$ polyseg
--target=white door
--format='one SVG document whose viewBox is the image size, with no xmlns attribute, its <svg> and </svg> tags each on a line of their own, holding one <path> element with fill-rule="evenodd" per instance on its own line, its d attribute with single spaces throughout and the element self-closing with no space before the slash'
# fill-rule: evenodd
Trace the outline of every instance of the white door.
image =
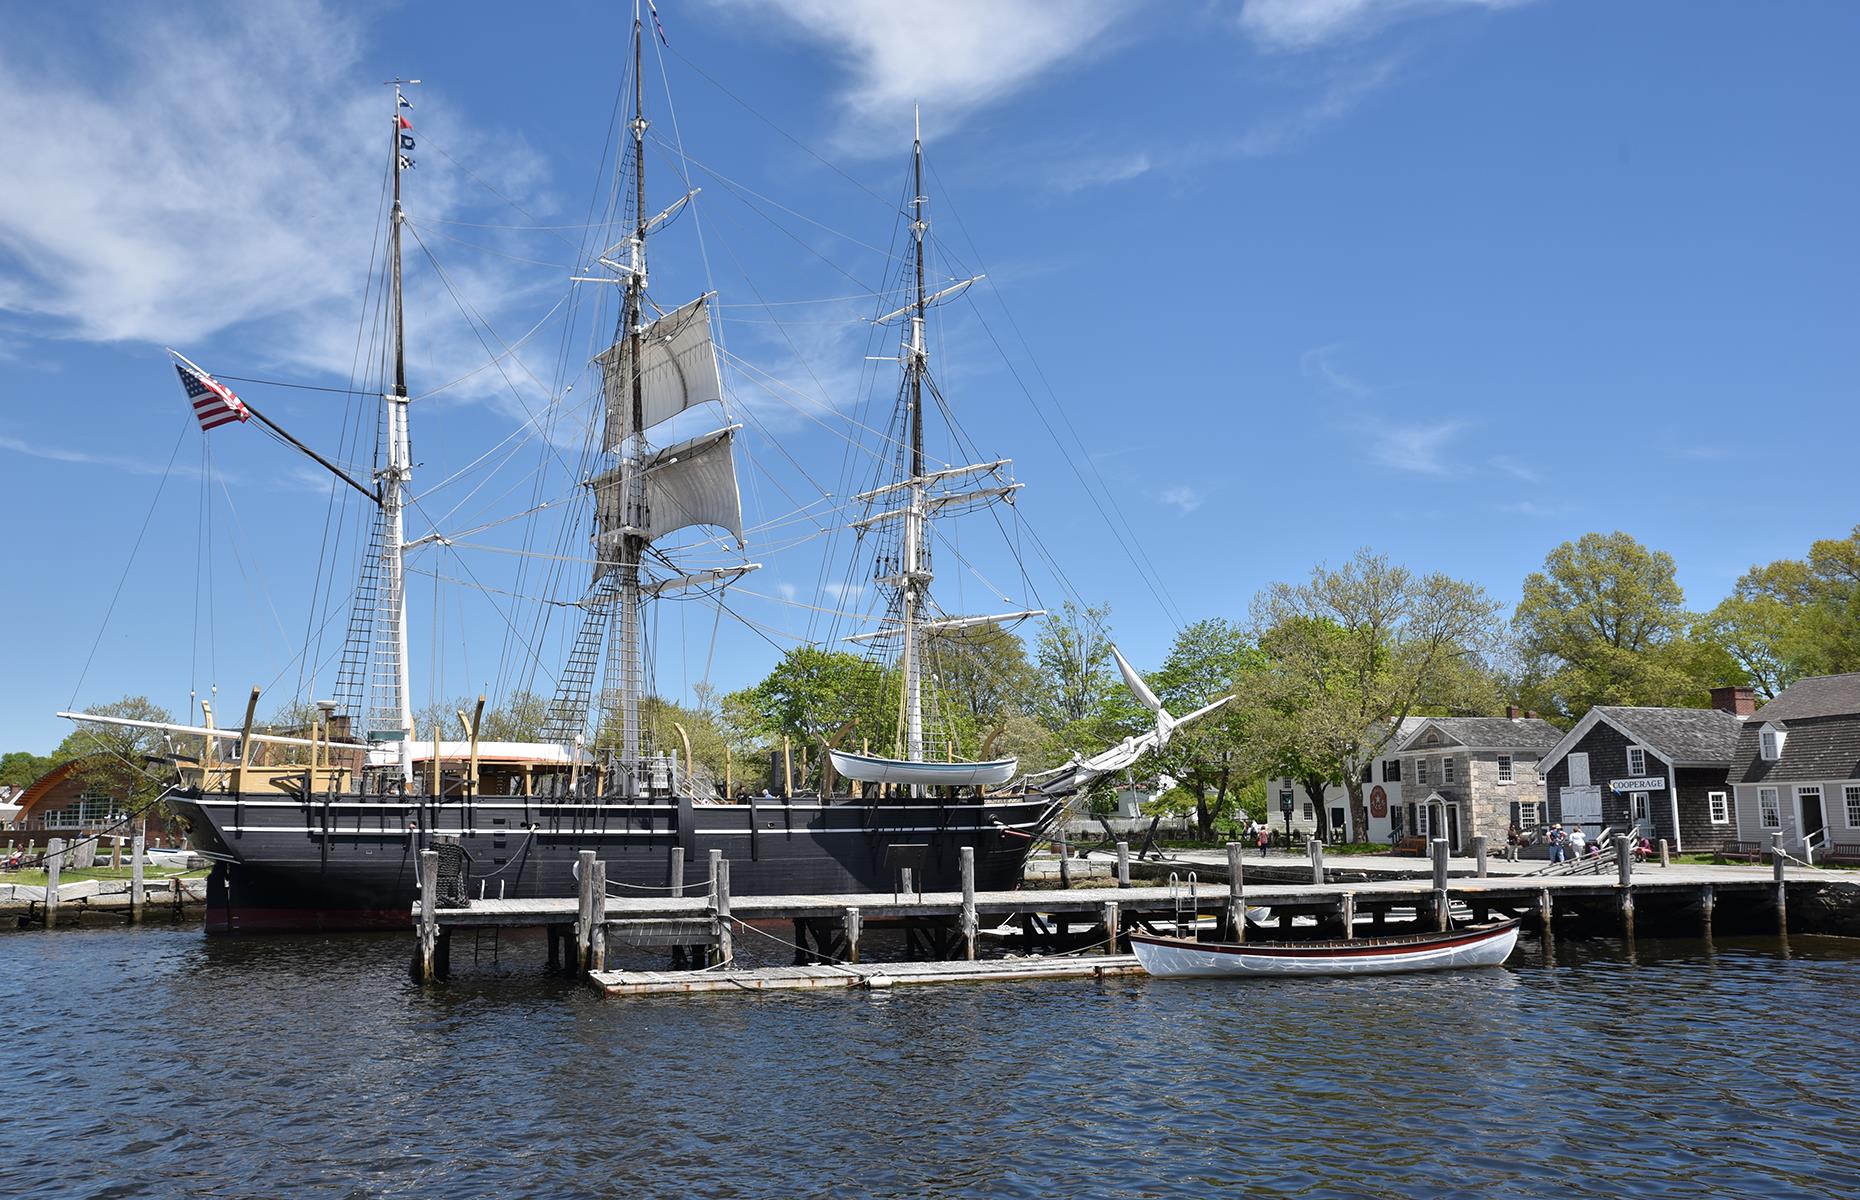
<svg viewBox="0 0 1860 1200">
<path fill-rule="evenodd" d="M 1573 788 L 1582 788 L 1590 785 L 1589 755 L 1585 752 L 1569 754 L 1567 759 L 1569 780 L 1569 786 Z"/>
</svg>

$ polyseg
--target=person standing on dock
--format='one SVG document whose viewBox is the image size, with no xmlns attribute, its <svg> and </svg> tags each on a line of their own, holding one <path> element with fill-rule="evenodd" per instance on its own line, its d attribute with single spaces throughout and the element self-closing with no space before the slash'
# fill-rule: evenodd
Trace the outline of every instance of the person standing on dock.
<svg viewBox="0 0 1860 1200">
<path fill-rule="evenodd" d="M 1581 825 L 1572 825 L 1568 835 L 1569 857 L 1573 860 L 1579 860 L 1584 853 L 1586 841 L 1586 835 Z"/>
<path fill-rule="evenodd" d="M 1271 832 L 1269 826 L 1261 823 L 1256 830 L 1255 838 L 1259 852 L 1262 858 L 1267 856 L 1269 846 L 1271 838 Z"/>
<path fill-rule="evenodd" d="M 1560 822 L 1552 825 L 1547 839 L 1549 847 L 1549 861 L 1553 864 L 1565 861 L 1568 838 Z"/>
</svg>

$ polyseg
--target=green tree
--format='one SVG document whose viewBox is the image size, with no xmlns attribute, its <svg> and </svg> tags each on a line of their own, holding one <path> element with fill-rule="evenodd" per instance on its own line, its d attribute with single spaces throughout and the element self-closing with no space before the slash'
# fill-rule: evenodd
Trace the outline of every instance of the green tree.
<svg viewBox="0 0 1860 1200">
<path fill-rule="evenodd" d="M 1080 607 L 1068 599 L 1059 612 L 1046 615 L 1036 636 L 1034 657 L 1037 685 L 1029 707 L 1032 714 L 1055 733 L 1064 734 L 1080 725 L 1101 719 L 1105 704 L 1115 686 L 1116 674 L 1107 626 L 1108 606 Z"/>
<path fill-rule="evenodd" d="M 1689 636 L 1694 619 L 1686 610 L 1671 554 L 1648 549 L 1627 533 L 1589 533 L 1550 551 L 1543 571 L 1527 576 L 1513 622 L 1521 657 L 1541 690 L 1536 706 L 1575 720 L 1597 704 L 1658 705 L 1704 704 L 1708 687 L 1724 680 L 1712 677 L 1728 666 L 1724 656 L 1703 651 Z"/>
<path fill-rule="evenodd" d="M 75 771 L 84 788 L 122 799 L 130 813 L 140 813 L 150 808 L 173 780 L 173 772 L 153 769 L 148 759 L 164 757 L 171 752 L 168 739 L 161 731 L 127 726 L 81 723 L 51 753 L 53 765 L 81 759 L 82 765 Z M 88 714 L 172 724 L 171 713 L 142 696 L 127 696 L 111 703 L 84 709 Z"/>
<path fill-rule="evenodd" d="M 0 786 L 9 786 L 23 788 L 35 781 L 55 764 L 53 757 L 38 755 L 25 751 L 7 752 L 0 760 Z"/>
<path fill-rule="evenodd" d="M 1731 595 L 1702 618 L 1697 635 L 1724 650 L 1760 694 L 1771 698 L 1801 676 L 1860 671 L 1860 528 L 1845 538 L 1816 540 L 1804 560 L 1781 560 L 1753 568 L 1739 579 Z"/>
<path fill-rule="evenodd" d="M 1224 618 L 1211 618 L 1189 624 L 1179 632 L 1168 655 L 1149 681 L 1166 708 L 1177 717 L 1224 697 L 1241 695 L 1264 666 L 1264 659 L 1244 630 Z M 1248 709 L 1232 702 L 1178 731 L 1156 757 L 1158 768 L 1177 779 L 1192 799 L 1199 838 L 1212 839 L 1217 820 L 1231 815 L 1235 786 L 1243 777 L 1244 747 L 1248 730 Z"/>
<path fill-rule="evenodd" d="M 1404 718 L 1429 711 L 1464 711 L 1492 693 L 1484 658 L 1497 643 L 1499 605 L 1479 587 L 1441 574 L 1417 575 L 1365 549 L 1338 570 L 1316 567 L 1306 583 L 1275 583 L 1257 595 L 1251 607 L 1256 639 L 1268 662 L 1245 697 L 1255 733 L 1249 742 L 1255 770 L 1294 766 L 1344 783 L 1358 837 L 1366 836 L 1368 821 L 1359 768 L 1387 750 Z"/>
<path fill-rule="evenodd" d="M 814 746 L 831 741 L 838 745 L 857 745 L 868 741 L 875 752 L 893 753 L 898 739 L 897 691 L 886 668 L 851 653 L 804 646 L 791 649 L 762 682 L 724 697 L 725 722 L 737 749 L 747 754 L 779 746 L 784 734 L 795 744 Z"/>
</svg>

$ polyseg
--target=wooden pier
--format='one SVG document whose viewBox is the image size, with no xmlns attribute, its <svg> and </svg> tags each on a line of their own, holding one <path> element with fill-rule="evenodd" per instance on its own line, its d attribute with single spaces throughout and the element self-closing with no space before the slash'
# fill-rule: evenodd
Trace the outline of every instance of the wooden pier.
<svg viewBox="0 0 1860 1200">
<path fill-rule="evenodd" d="M 1102 975 L 1123 970 L 1120 937 L 1131 926 L 1166 932 L 1214 917 L 1221 937 L 1352 936 L 1387 932 L 1392 914 L 1423 928 L 1446 928 L 1451 911 L 1524 916 L 1551 928 L 1559 911 L 1611 912 L 1623 936 L 1634 937 L 1637 899 L 1697 907 L 1705 929 L 1728 898 L 1772 910 L 1779 929 L 1787 921 L 1784 860 L 1767 867 L 1637 865 L 1626 855 L 1601 874 L 1449 877 L 1444 843 L 1437 843 L 1431 878 L 1246 885 L 1239 847 L 1229 847 L 1227 878 L 1207 884 L 1185 873 L 1166 886 L 1118 886 L 978 892 L 973 887 L 973 859 L 964 854 L 961 891 L 881 893 L 731 897 L 728 860 L 712 854 L 709 885 L 699 894 L 608 895 L 603 864 L 583 851 L 580 896 L 548 899 L 482 899 L 461 907 L 437 906 L 437 854 L 422 854 L 422 899 L 412 915 L 419 937 L 413 967 L 417 979 L 445 976 L 453 932 L 526 927 L 548 929 L 551 966 L 561 962 L 615 995 L 868 986 L 891 983 Z M 783 922 L 795 929 L 796 966 L 730 971 L 737 933 Z M 862 937 L 873 921 L 929 932 L 911 946 L 937 962 L 860 967 Z M 1017 922 L 1026 943 L 1096 951 L 1095 955 L 1027 956 L 977 961 L 983 919 L 996 926 Z M 675 947 L 679 957 L 705 970 L 609 972 L 608 943 L 638 947 Z M 1270 907 L 1276 930 L 1244 919 L 1248 907 Z M 1298 916 L 1316 919 L 1294 930 Z"/>
</svg>

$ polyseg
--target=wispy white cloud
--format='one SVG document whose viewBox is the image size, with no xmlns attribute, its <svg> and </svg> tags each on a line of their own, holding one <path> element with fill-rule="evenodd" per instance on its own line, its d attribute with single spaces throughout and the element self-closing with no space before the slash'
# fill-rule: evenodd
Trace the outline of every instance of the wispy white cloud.
<svg viewBox="0 0 1860 1200">
<path fill-rule="evenodd" d="M 849 78 L 839 97 L 845 114 L 834 136 L 842 150 L 857 154 L 893 152 L 907 146 L 913 103 L 922 102 L 927 130 L 949 132 L 974 113 L 1016 92 L 1065 63 L 1104 48 L 1107 31 L 1135 10 L 1106 0 L 942 0 L 934 5 L 847 4 L 834 0 L 713 0 L 718 6 L 763 23 L 772 24 L 825 49 L 845 66 Z"/>
<path fill-rule="evenodd" d="M 1490 465 L 1496 470 L 1524 482 L 1533 484 L 1542 482 L 1542 476 L 1540 472 L 1516 457 L 1507 455 L 1497 455 L 1489 459 Z"/>
<path fill-rule="evenodd" d="M 1138 151 L 1131 154 L 1064 161 L 1054 171 L 1051 184 L 1060 191 L 1070 193 L 1094 187 L 1123 182 L 1139 177 L 1151 171 L 1156 163 L 1148 151 Z"/>
<path fill-rule="evenodd" d="M 1177 484 L 1162 489 L 1158 494 L 1158 499 L 1163 503 L 1174 507 L 1184 514 L 1193 513 L 1205 503 L 1206 497 L 1201 490 L 1187 484 Z"/>
<path fill-rule="evenodd" d="M 1513 515 L 1532 517 L 1547 517 L 1559 515 L 1565 511 L 1564 507 L 1523 499 L 1499 503 L 1496 507 L 1497 511 Z"/>
<path fill-rule="evenodd" d="M 1470 427 L 1468 422 L 1456 419 L 1427 422 L 1395 423 L 1377 417 L 1356 422 L 1350 428 L 1367 437 L 1365 449 L 1369 460 L 1390 469 L 1427 476 L 1444 476 L 1456 473 L 1461 462 L 1447 453 L 1449 446 L 1458 435 Z"/>
<path fill-rule="evenodd" d="M 1321 45 L 1364 38 L 1398 21 L 1432 13 L 1469 9 L 1492 10 L 1517 6 L 1530 0 L 1246 0 L 1239 16 L 1239 26 L 1260 44 L 1272 49 L 1293 51 L 1308 50 Z"/>
<path fill-rule="evenodd" d="M 70 464 L 102 467 L 114 471 L 143 475 L 161 475 L 166 473 L 163 463 L 148 459 L 102 454 L 37 443 L 10 436 L 0 436 L 0 449 L 49 461 Z M 198 475 L 197 468 L 177 463 L 174 469 L 176 473 Z"/>
<path fill-rule="evenodd" d="M 184 9 L 127 8 L 71 39 L 52 8 L 38 29 L 13 28 L 0 49 L 0 160 L 29 165 L 0 189 L 0 308 L 21 317 L 35 335 L 103 342 L 138 341 L 196 346 L 227 327 L 289 317 L 292 330 L 278 361 L 343 372 L 352 360 L 386 156 L 390 100 L 362 64 L 362 18 L 311 0 L 255 6 L 221 3 Z M 417 219 L 446 217 L 474 185 L 437 149 L 442 145 L 506 194 L 526 196 L 541 176 L 540 159 L 517 138 L 476 132 L 439 102 L 415 110 L 418 167 L 410 178 L 410 212 Z M 524 274 L 508 259 L 496 266 L 456 267 L 494 306 L 525 295 Z M 446 363 L 484 356 L 460 321 Z M 417 280 L 419 250 L 409 247 L 410 277 Z"/>
<path fill-rule="evenodd" d="M 1337 361 L 1344 347 L 1338 342 L 1306 350 L 1300 358 L 1300 369 L 1306 377 L 1314 379 L 1341 393 L 1355 397 L 1364 397 L 1372 394 L 1376 389 L 1343 369 Z"/>
</svg>

